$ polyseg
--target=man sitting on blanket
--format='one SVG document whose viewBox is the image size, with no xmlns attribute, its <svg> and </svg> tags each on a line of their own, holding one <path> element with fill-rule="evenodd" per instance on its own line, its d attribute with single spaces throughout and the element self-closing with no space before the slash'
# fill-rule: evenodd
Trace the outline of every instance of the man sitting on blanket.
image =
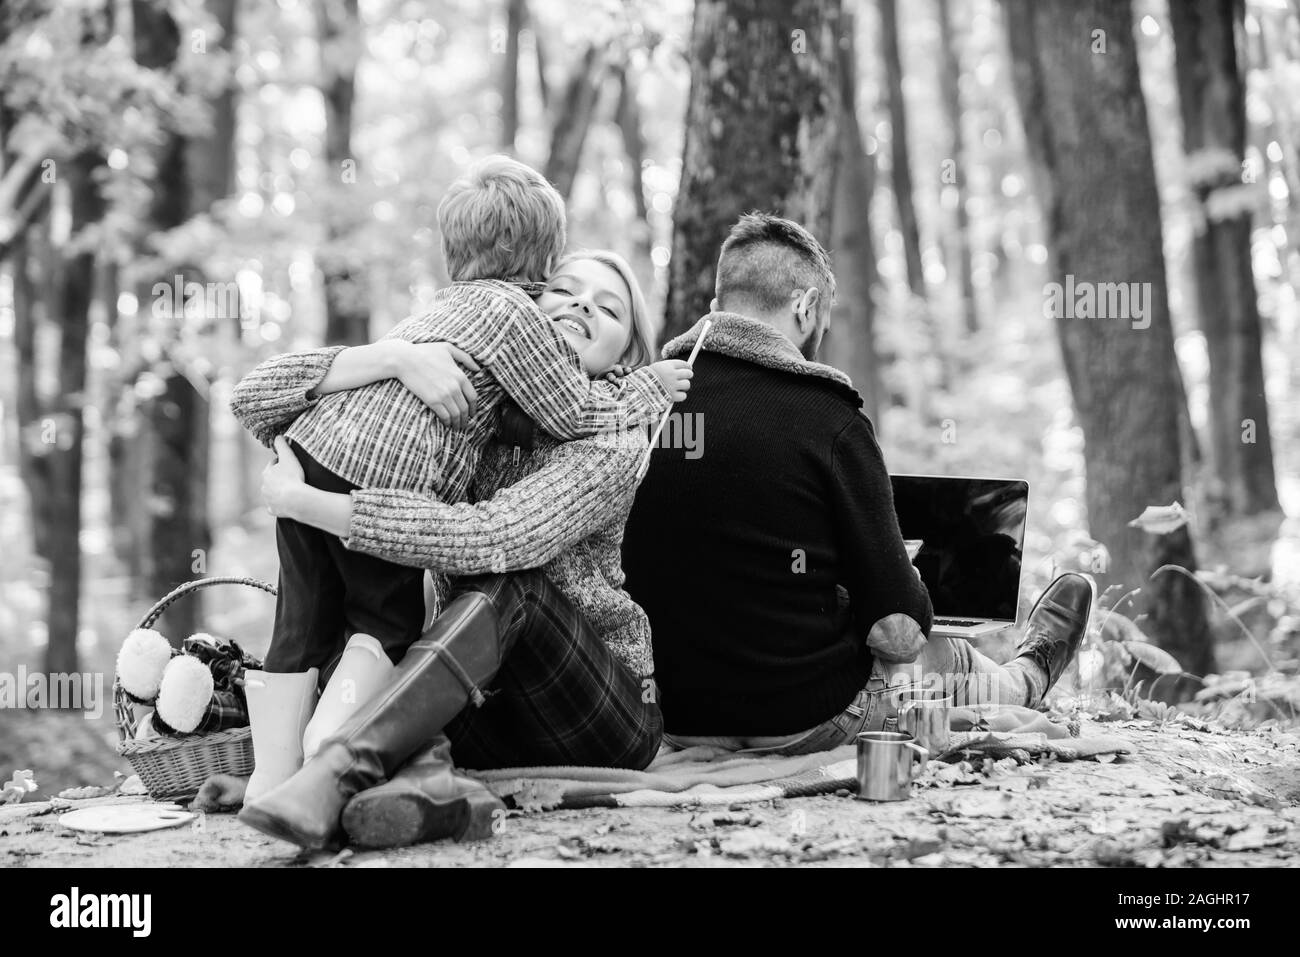
<svg viewBox="0 0 1300 957">
<path fill-rule="evenodd" d="M 814 360 L 828 324 L 836 286 L 827 253 L 810 233 L 791 221 L 753 213 L 740 218 L 721 248 L 710 330 L 695 363 L 694 387 L 674 412 L 696 428 L 692 448 L 656 448 L 626 529 L 623 553 L 628 590 L 651 620 L 660 702 L 670 745 L 708 744 L 789 754 L 812 753 L 852 741 L 859 731 L 881 729 L 889 708 L 885 688 L 900 681 L 941 674 L 959 706 L 990 703 L 1036 706 L 1074 656 L 1085 632 L 1093 595 L 1090 580 L 1070 573 L 1052 583 L 1031 612 L 1017 658 L 1000 666 L 960 639 L 930 636 L 931 601 L 904 549 L 886 468 L 869 419 L 847 375 Z M 665 345 L 664 357 L 687 357 L 700 334 L 700 324 Z"/>
</svg>

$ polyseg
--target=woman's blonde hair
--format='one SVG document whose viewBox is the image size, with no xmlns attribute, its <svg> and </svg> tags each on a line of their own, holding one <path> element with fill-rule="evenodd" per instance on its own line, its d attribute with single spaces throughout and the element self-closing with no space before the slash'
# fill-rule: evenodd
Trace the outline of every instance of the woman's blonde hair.
<svg viewBox="0 0 1300 957">
<path fill-rule="evenodd" d="M 619 254 L 610 250 L 597 250 L 583 249 L 564 254 L 556 265 L 557 271 L 565 265 L 580 260 L 591 260 L 610 268 L 622 278 L 629 292 L 631 336 L 619 364 L 637 368 L 655 360 L 654 332 L 651 327 L 648 308 L 636 276 L 627 260 Z"/>
</svg>

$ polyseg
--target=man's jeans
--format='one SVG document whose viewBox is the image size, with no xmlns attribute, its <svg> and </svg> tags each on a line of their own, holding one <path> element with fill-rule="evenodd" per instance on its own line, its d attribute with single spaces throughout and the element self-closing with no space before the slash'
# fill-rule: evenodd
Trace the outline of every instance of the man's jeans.
<svg viewBox="0 0 1300 957">
<path fill-rule="evenodd" d="M 842 711 L 830 719 L 808 730 L 782 736 L 679 736 L 664 734 L 663 742 L 676 749 L 698 746 L 720 747 L 742 753 L 790 756 L 820 752 L 854 741 L 857 733 L 881 729 L 887 712 L 886 701 L 887 687 L 877 665 L 868 683 Z"/>
<path fill-rule="evenodd" d="M 931 635 L 915 663 L 890 666 L 875 663 L 869 681 L 843 711 L 815 727 L 789 735 L 764 737 L 746 736 L 691 736 L 664 734 L 663 742 L 676 749 L 702 745 L 725 748 L 740 753 L 786 755 L 813 754 L 853 742 L 859 732 L 883 730 L 886 718 L 897 713 L 897 693 L 903 687 L 943 687 L 952 691 L 955 706 L 1007 704 L 1029 706 L 1036 697 L 1019 660 L 1000 666 L 963 639 Z"/>
</svg>

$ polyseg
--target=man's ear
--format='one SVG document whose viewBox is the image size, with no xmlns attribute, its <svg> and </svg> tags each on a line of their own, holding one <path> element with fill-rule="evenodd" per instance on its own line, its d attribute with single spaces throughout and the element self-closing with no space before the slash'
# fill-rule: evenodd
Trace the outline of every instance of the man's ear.
<svg viewBox="0 0 1300 957">
<path fill-rule="evenodd" d="M 710 311 L 715 313 L 721 311 L 718 298 L 714 297 L 710 303 Z"/>
<path fill-rule="evenodd" d="M 814 286 L 803 291 L 795 290 L 794 312 L 798 326 L 801 332 L 808 330 L 809 326 L 816 326 L 818 313 L 818 303 L 820 299 L 820 290 Z"/>
</svg>

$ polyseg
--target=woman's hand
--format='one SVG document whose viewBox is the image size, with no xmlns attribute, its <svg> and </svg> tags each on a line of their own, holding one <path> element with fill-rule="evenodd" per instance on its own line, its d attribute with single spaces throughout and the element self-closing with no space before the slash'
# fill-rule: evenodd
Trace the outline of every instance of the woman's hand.
<svg viewBox="0 0 1300 957">
<path fill-rule="evenodd" d="M 274 442 L 277 459 L 265 468 L 262 477 L 262 496 L 269 512 L 278 518 L 296 518 L 294 511 L 295 494 L 306 486 L 304 471 L 284 436 L 278 436 Z"/>
<path fill-rule="evenodd" d="M 439 342 L 414 344 L 399 340 L 386 340 L 393 344 L 393 376 L 430 408 L 442 423 L 456 429 L 466 429 L 477 407 L 477 394 L 465 371 L 477 372 L 480 368 L 473 358 L 463 351 L 447 343 Z"/>
</svg>

